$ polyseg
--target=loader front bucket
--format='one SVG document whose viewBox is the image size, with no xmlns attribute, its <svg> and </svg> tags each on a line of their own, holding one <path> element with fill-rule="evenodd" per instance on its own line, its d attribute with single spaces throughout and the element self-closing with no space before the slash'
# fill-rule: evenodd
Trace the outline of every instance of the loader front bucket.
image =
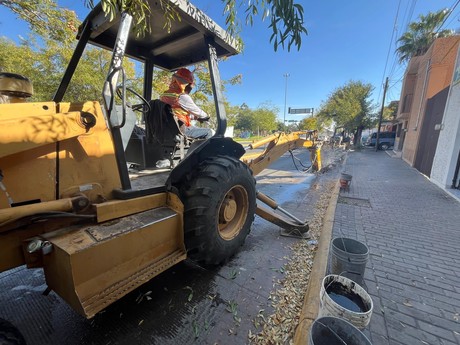
<svg viewBox="0 0 460 345">
<path fill-rule="evenodd" d="M 53 251 L 43 257 L 46 280 L 49 287 L 56 292 L 77 311 L 89 319 L 110 304 L 187 257 L 183 240 L 183 221 L 182 214 L 166 203 L 165 205 L 132 215 L 119 218 L 95 225 L 82 227 L 77 229 L 64 232 L 60 229 L 60 234 L 48 233 L 47 240 L 53 244 Z"/>
</svg>

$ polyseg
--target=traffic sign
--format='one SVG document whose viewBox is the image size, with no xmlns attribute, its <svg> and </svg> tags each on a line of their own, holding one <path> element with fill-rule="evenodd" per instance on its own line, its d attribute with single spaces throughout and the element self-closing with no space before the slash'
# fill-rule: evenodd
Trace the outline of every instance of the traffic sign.
<svg viewBox="0 0 460 345">
<path fill-rule="evenodd" d="M 313 113 L 314 108 L 299 108 L 295 109 L 290 107 L 288 109 L 288 113 L 291 114 L 298 114 Z"/>
</svg>

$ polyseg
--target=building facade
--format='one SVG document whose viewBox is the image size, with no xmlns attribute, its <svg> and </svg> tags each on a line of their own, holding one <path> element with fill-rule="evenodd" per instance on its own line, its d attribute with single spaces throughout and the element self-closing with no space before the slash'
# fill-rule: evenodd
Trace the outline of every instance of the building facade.
<svg viewBox="0 0 460 345">
<path fill-rule="evenodd" d="M 457 51 L 457 58 L 445 109 L 442 120 L 439 126 L 439 137 L 430 178 L 436 184 L 445 189 L 458 190 L 457 195 L 460 195 L 460 113 L 460 47 Z"/>
<path fill-rule="evenodd" d="M 395 151 L 400 151 L 402 159 L 425 175 L 430 177 L 438 141 L 440 129 L 454 70 L 457 52 L 460 40 L 460 36 L 453 36 L 436 39 L 424 55 L 412 58 L 405 73 L 398 112 L 396 119 L 398 121 L 395 145 Z"/>
</svg>

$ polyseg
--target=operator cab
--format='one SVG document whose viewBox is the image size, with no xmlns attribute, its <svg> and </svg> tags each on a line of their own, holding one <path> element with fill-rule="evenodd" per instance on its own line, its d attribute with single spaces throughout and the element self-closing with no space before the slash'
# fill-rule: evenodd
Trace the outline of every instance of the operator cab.
<svg viewBox="0 0 460 345">
<path fill-rule="evenodd" d="M 132 163 L 142 168 L 153 168 L 158 160 L 174 156 L 181 139 L 175 123 L 170 122 L 168 110 L 158 113 L 152 102 L 152 87 L 153 71 L 155 67 L 173 72 L 180 68 L 207 61 L 211 77 L 217 121 L 216 134 L 193 150 L 193 157 L 189 154 L 158 184 L 163 186 L 176 182 L 195 165 L 212 155 L 223 154 L 239 158 L 245 153 L 241 145 L 228 138 L 224 138 L 226 127 L 226 117 L 217 62 L 218 58 L 230 56 L 238 53 L 239 49 L 238 43 L 204 13 L 185 0 L 169 1 L 180 20 L 173 20 L 168 30 L 162 3 L 155 0 L 148 0 L 148 5 L 151 10 L 149 21 L 151 31 L 138 38 L 131 29 L 132 17 L 126 13 L 117 13 L 112 22 L 102 10 L 101 4 L 96 5 L 81 25 L 78 34 L 79 41 L 72 58 L 54 98 L 57 103 L 61 101 L 85 47 L 89 43 L 114 52 L 103 90 L 103 107 L 113 138 L 122 188 L 116 195 L 120 198 L 131 198 L 152 192 L 142 188 L 132 187 L 128 168 Z M 125 55 L 143 64 L 144 74 L 143 95 L 139 95 L 126 85 L 122 63 Z M 146 131 L 136 126 L 136 116 L 132 110 L 140 110 L 146 123 Z M 151 127 L 156 125 L 156 132 L 161 133 L 168 138 L 149 138 L 149 122 Z M 132 107 L 127 106 L 127 94 L 132 98 L 138 99 L 139 103 Z M 116 94 L 121 100 L 121 106 L 114 105 Z M 158 124 L 163 126 L 158 130 Z"/>
</svg>

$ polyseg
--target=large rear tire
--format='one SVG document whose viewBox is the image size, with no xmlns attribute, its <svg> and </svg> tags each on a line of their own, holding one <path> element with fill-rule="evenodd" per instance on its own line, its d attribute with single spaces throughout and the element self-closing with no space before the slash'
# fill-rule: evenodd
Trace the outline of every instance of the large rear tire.
<svg viewBox="0 0 460 345">
<path fill-rule="evenodd" d="M 255 179 L 247 166 L 239 160 L 229 157 L 220 156 L 205 160 L 198 168 L 189 174 L 180 188 L 182 201 L 184 205 L 184 229 L 185 243 L 189 258 L 200 263 L 215 265 L 219 264 L 234 255 L 239 248 L 243 244 L 253 222 L 256 205 Z"/>
</svg>

